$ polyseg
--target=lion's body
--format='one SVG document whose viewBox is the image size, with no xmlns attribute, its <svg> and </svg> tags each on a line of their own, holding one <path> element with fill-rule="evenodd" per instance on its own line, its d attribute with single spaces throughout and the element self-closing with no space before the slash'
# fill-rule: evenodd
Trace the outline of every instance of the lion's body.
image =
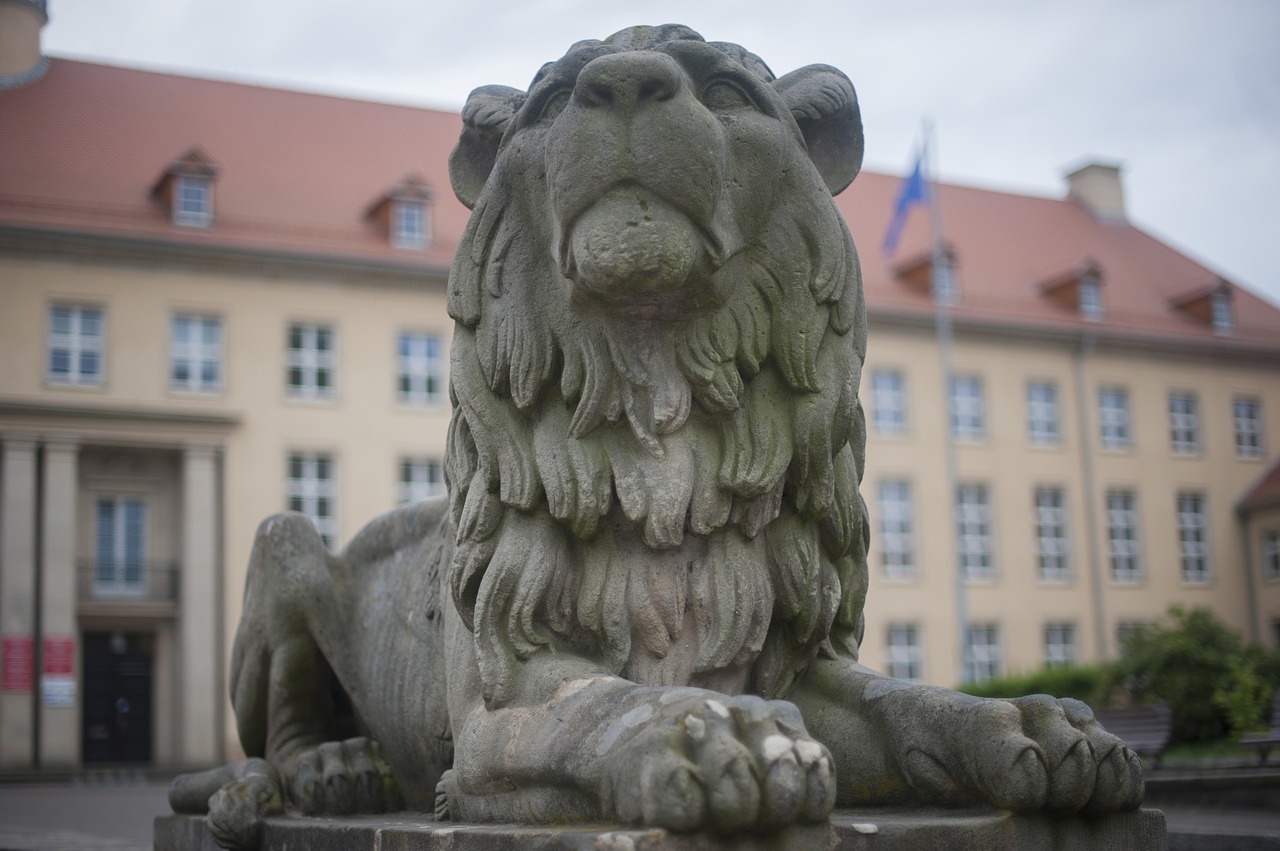
<svg viewBox="0 0 1280 851">
<path fill-rule="evenodd" d="M 867 335 L 857 254 L 831 197 L 853 181 L 861 161 L 861 125 L 852 84 L 834 68 L 812 65 L 777 80 L 758 58 L 736 45 L 710 44 L 683 27 L 634 28 L 600 42 L 581 42 L 538 74 L 528 93 L 488 86 L 473 93 L 450 167 L 456 194 L 474 210 L 450 275 L 448 309 L 455 321 L 450 384 L 454 408 L 446 456 L 449 502 L 401 509 L 373 522 L 336 558 L 298 515 L 269 519 L 258 535 L 232 669 L 233 697 L 245 751 L 266 760 L 177 783 L 174 805 L 201 810 L 209 783 L 224 784 L 209 806 L 215 829 L 230 845 L 251 846 L 256 821 L 284 798 L 303 812 L 377 811 L 405 804 L 464 821 L 617 819 L 683 830 L 775 828 L 825 818 L 838 794 L 843 802 L 988 800 L 1012 808 L 1102 812 L 1135 805 L 1142 792 L 1137 761 L 1078 704 L 1037 698 L 992 702 L 887 680 L 856 664 L 867 578 L 867 515 L 859 494 L 866 431 L 857 394 Z"/>
</svg>

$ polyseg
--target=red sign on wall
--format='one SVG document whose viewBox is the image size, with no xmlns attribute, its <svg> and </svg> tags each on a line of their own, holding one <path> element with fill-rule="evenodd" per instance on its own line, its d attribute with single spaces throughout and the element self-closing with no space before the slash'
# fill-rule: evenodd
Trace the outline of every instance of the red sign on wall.
<svg viewBox="0 0 1280 851">
<path fill-rule="evenodd" d="M 46 635 L 43 640 L 43 675 L 74 675 L 75 643 L 75 637 L 70 635 Z"/>
<path fill-rule="evenodd" d="M 4 635 L 0 655 L 0 664 L 3 670 L 0 686 L 5 693 L 30 693 L 33 688 L 33 638 L 29 635 Z"/>
</svg>

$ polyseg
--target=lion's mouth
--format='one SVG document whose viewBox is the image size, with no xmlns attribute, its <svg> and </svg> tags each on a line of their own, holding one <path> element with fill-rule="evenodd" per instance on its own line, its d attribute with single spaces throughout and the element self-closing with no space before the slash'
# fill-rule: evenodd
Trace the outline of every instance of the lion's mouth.
<svg viewBox="0 0 1280 851">
<path fill-rule="evenodd" d="M 682 211 L 647 188 L 634 183 L 624 183 L 611 188 L 568 225 L 560 240 L 559 261 L 562 274 L 587 291 L 603 296 L 623 298 L 679 292 L 708 279 L 718 264 L 714 242 Z"/>
</svg>

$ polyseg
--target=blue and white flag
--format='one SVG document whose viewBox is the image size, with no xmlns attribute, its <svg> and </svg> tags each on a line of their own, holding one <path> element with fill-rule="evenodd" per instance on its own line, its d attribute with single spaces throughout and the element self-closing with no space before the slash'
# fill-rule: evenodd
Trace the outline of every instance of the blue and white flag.
<svg viewBox="0 0 1280 851">
<path fill-rule="evenodd" d="M 894 211 L 882 243 L 882 250 L 885 255 L 893 255 L 910 211 L 915 204 L 928 204 L 928 186 L 923 172 L 925 151 L 923 145 L 917 156 L 912 172 L 901 181 L 894 204 Z"/>
</svg>

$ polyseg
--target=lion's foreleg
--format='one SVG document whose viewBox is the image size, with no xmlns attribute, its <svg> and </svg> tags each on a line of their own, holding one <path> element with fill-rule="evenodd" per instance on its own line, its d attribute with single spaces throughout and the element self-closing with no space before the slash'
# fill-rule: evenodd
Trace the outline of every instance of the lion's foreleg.
<svg viewBox="0 0 1280 851">
<path fill-rule="evenodd" d="M 1057 813 L 1100 813 L 1136 807 L 1142 796 L 1141 765 L 1136 756 L 1098 725 L 1086 704 L 1039 695 L 1009 700 L 982 699 L 939 687 L 912 684 L 884 676 L 848 660 L 816 659 L 791 697 L 800 708 L 813 735 L 830 748 L 840 777 L 838 803 L 848 805 L 920 801 L 949 804 L 983 802 L 1021 811 L 1046 810 Z"/>
<path fill-rule="evenodd" d="M 613 820 L 685 830 L 708 828 L 731 832 L 755 826 L 772 827 L 826 818 L 835 794 L 829 754 L 806 733 L 794 705 L 747 696 L 732 697 L 704 689 L 647 687 L 602 672 L 586 660 L 548 653 L 519 664 L 512 699 L 501 707 L 486 707 L 481 699 L 474 663 L 459 671 L 458 663 L 469 655 L 470 634 L 461 628 L 453 643 L 450 686 L 455 743 L 455 766 L 443 785 L 449 817 L 467 821 L 516 821 Z"/>
</svg>

